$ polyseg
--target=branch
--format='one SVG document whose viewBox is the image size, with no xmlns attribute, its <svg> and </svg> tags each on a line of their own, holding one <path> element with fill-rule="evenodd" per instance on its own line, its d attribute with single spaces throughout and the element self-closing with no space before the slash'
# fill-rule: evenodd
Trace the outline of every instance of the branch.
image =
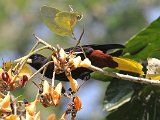
<svg viewBox="0 0 160 120">
<path fill-rule="evenodd" d="M 158 80 L 152 80 L 144 78 L 131 76 L 130 75 L 126 75 L 118 73 L 117 73 L 110 71 L 106 71 L 106 70 L 104 71 L 103 69 L 96 67 L 92 65 L 88 68 L 94 71 L 97 71 L 103 73 L 103 74 L 108 76 L 113 77 L 124 80 L 128 80 L 129 81 L 141 83 L 148 84 L 156 85 L 160 85 L 160 81 Z M 54 51 L 56 51 L 56 49 L 52 46 L 46 42 L 39 38 L 35 35 L 34 35 L 35 37 L 38 41 L 39 42 L 36 44 L 40 43 L 44 45 L 50 49 Z M 34 76 L 44 68 L 49 64 L 51 63 L 47 63 L 46 65 L 39 70 L 33 75 L 30 77 L 30 79 Z M 75 37 L 73 33 L 74 39 Z"/>
<path fill-rule="evenodd" d="M 94 70 L 92 71 L 97 71 L 103 73 L 105 75 L 112 77 L 118 78 L 124 80 L 128 80 L 129 81 L 141 83 L 148 84 L 156 85 L 160 85 L 160 81 L 158 80 L 152 80 L 144 78 L 136 77 L 128 75 L 120 74 L 121 73 L 116 73 L 111 71 L 107 71 L 100 68 L 96 67 L 92 65 L 91 65 L 89 69 Z"/>
</svg>

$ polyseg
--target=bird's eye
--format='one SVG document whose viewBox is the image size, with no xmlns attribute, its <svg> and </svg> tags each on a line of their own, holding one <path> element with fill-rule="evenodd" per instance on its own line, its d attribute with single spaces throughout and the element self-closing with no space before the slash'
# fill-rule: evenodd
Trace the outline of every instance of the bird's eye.
<svg viewBox="0 0 160 120">
<path fill-rule="evenodd" d="M 91 54 L 92 53 L 94 49 L 92 48 L 87 47 L 85 48 L 84 49 L 85 53 L 87 54 Z"/>
</svg>

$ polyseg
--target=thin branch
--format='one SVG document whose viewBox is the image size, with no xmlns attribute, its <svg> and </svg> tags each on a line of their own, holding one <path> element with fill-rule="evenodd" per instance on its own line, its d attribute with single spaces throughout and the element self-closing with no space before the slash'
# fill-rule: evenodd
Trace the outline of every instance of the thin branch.
<svg viewBox="0 0 160 120">
<path fill-rule="evenodd" d="M 94 71 L 98 71 L 104 74 L 105 75 L 117 78 L 124 80 L 126 80 L 134 82 L 149 84 L 156 85 L 160 85 L 160 81 L 156 80 L 152 80 L 144 78 L 136 77 L 128 75 L 124 75 L 124 74 L 117 73 L 110 71 L 104 71 L 103 69 L 96 67 L 92 65 L 91 65 L 89 69 L 93 70 Z M 35 38 L 39 41 L 38 42 L 44 45 L 50 49 L 54 51 L 56 51 L 56 49 L 52 46 L 46 42 L 39 38 L 35 35 L 34 34 Z M 51 61 L 46 64 L 35 73 L 29 78 L 31 79 L 33 77 L 42 70 L 49 64 L 54 61 Z M 73 33 L 73 39 L 77 40 L 75 36 L 74 35 Z M 34 53 L 36 51 L 35 49 Z M 54 77 L 53 78 L 54 80 Z"/>
<path fill-rule="evenodd" d="M 54 87 L 55 75 L 55 68 L 53 72 L 52 83 L 52 87 Z"/>
<path fill-rule="evenodd" d="M 97 71 L 103 73 L 105 75 L 113 77 L 124 80 L 128 80 L 129 81 L 141 83 L 148 84 L 156 85 L 160 85 L 160 81 L 158 80 L 152 80 L 144 78 L 136 77 L 128 75 L 120 74 L 121 73 L 116 73 L 111 71 L 107 71 L 100 68 L 96 67 L 92 65 L 91 65 L 89 69 L 94 70 L 92 71 Z"/>
<path fill-rule="evenodd" d="M 20 65 L 21 65 L 18 71 L 18 73 L 20 73 L 28 58 L 35 53 L 42 50 L 50 48 L 48 46 L 44 46 L 40 48 L 39 48 L 34 51 L 31 52 L 26 56 L 22 58 L 24 59 L 20 61 Z"/>
<path fill-rule="evenodd" d="M 77 42 L 76 47 L 79 45 L 81 40 L 84 33 L 84 28 L 80 36 L 80 37 Z"/>
<path fill-rule="evenodd" d="M 39 43 L 39 41 L 36 42 L 36 43 L 30 51 L 29 53 L 34 51 L 38 45 Z"/>
<path fill-rule="evenodd" d="M 76 39 L 74 32 L 72 32 L 72 39 L 76 41 L 77 41 L 76 48 L 78 44 L 79 45 L 83 53 L 85 58 L 86 58 L 86 55 L 84 50 L 80 42 L 81 39 L 84 33 L 84 30 L 83 30 L 81 35 L 78 41 L 77 37 Z"/>
<path fill-rule="evenodd" d="M 56 50 L 57 49 L 46 42 L 44 41 L 34 34 L 33 33 L 34 37 L 38 40 L 38 42 L 46 46 L 49 46 L 47 47 L 55 52 Z"/>
<path fill-rule="evenodd" d="M 31 75 L 29 79 L 30 80 L 36 75 L 39 73 L 41 72 L 39 71 L 41 71 L 50 64 L 54 62 L 52 61 L 47 62 L 43 67 L 42 67 L 33 74 L 32 73 L 32 77 Z"/>
</svg>

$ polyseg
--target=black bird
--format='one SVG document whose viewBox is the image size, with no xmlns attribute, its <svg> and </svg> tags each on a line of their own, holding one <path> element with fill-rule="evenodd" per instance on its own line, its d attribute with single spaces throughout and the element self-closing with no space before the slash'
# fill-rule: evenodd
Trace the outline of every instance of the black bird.
<svg viewBox="0 0 160 120">
<path fill-rule="evenodd" d="M 104 45 L 86 45 L 82 46 L 83 49 L 87 57 L 88 58 L 89 58 L 92 64 L 93 65 L 97 67 L 103 68 L 105 67 L 109 67 L 114 68 L 118 67 L 118 63 L 113 60 L 112 57 L 113 56 L 120 56 L 123 50 L 124 46 L 119 44 L 106 44 Z M 31 63 L 27 63 L 31 66 L 37 70 L 39 69 L 45 64 L 51 60 L 51 58 L 47 58 L 43 56 L 40 54 L 34 54 L 29 57 L 32 61 Z M 78 79 L 78 78 L 83 80 L 91 78 L 90 77 L 90 73 L 94 72 L 93 71 L 89 69 L 81 67 L 72 71 L 72 76 L 74 79 Z M 46 77 L 51 79 L 53 75 L 54 63 L 50 64 L 49 64 L 44 75 Z M 55 77 L 56 80 L 64 81 L 68 81 L 67 77 L 66 77 L 65 73 L 59 73 L 61 74 L 56 74 Z M 74 47 L 65 49 L 66 52 L 72 51 L 77 52 L 82 52 L 81 48 L 78 46 L 76 47 Z M 112 50 L 115 49 L 121 49 L 119 50 L 109 54 L 107 54 L 108 50 Z M 82 60 L 85 58 L 83 53 L 80 53 L 76 55 L 79 56 L 82 58 Z M 42 70 L 41 73 L 43 72 Z"/>
</svg>

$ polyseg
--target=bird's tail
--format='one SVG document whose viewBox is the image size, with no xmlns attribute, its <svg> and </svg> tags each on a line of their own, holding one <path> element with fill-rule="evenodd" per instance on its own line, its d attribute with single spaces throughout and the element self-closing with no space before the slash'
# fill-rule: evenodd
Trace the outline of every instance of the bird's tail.
<svg viewBox="0 0 160 120">
<path fill-rule="evenodd" d="M 130 72 L 137 73 L 141 75 L 145 74 L 144 73 L 143 70 L 142 72 L 143 66 L 139 63 L 133 60 L 127 58 L 113 57 L 112 56 L 113 60 L 114 61 L 118 63 L 118 67 L 115 68 L 121 70 L 122 70 Z"/>
</svg>

